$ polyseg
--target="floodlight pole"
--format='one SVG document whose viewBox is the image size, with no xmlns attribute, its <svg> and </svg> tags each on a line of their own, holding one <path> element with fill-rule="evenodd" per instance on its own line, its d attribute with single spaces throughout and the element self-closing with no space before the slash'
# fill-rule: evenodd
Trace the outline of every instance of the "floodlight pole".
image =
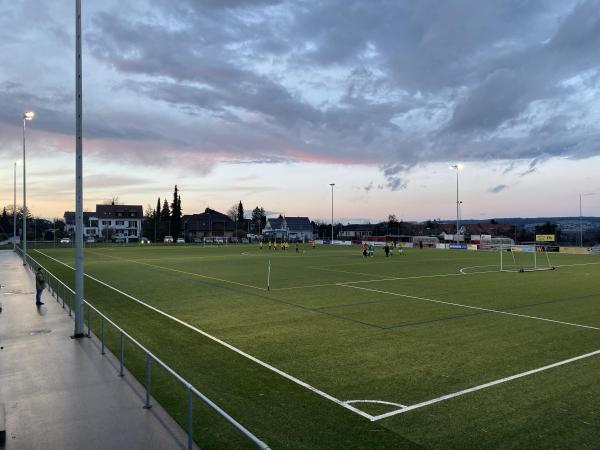
<svg viewBox="0 0 600 450">
<path fill-rule="evenodd" d="M 459 207 L 459 171 L 457 167 L 456 174 L 456 239 L 458 244 L 458 237 L 460 228 Z"/>
<path fill-rule="evenodd" d="M 81 36 L 81 0 L 76 0 L 76 114 L 76 219 L 75 242 L 75 323 L 73 338 L 80 338 L 84 336 L 83 323 L 83 308 L 84 272 L 83 265 L 84 261 L 83 252 L 83 196 L 82 169 L 82 59 Z"/>
<path fill-rule="evenodd" d="M 23 150 L 22 158 L 23 164 L 23 228 L 22 232 L 23 238 L 22 242 L 23 258 L 23 264 L 24 266 L 28 263 L 26 257 L 27 251 L 26 221 L 27 212 L 26 201 L 26 136 L 26 120 L 23 116 L 23 138 L 22 136 L 23 146 L 22 144 Z"/>
<path fill-rule="evenodd" d="M 27 263 L 27 237 L 26 220 L 27 216 L 26 195 L 26 121 L 29 121 L 33 119 L 35 114 L 30 111 L 23 113 L 22 118 L 23 122 L 22 135 L 23 153 L 22 157 L 23 167 L 23 265 L 25 266 Z"/>
<path fill-rule="evenodd" d="M 334 189 L 335 183 L 330 183 L 331 189 L 331 240 L 333 243 L 334 237 L 334 205 L 333 201 L 334 197 Z"/>
<path fill-rule="evenodd" d="M 17 218 L 16 211 L 16 169 L 17 163 L 15 160 L 14 165 L 14 183 L 13 204 L 13 251 L 16 251 L 16 225 L 17 221 L 16 216 Z"/>
<path fill-rule="evenodd" d="M 582 207 L 582 197 L 585 196 L 591 196 L 595 194 L 596 193 L 591 193 L 581 194 L 580 192 L 579 197 L 579 209 L 580 235 L 580 247 L 583 247 L 583 226 Z"/>
</svg>

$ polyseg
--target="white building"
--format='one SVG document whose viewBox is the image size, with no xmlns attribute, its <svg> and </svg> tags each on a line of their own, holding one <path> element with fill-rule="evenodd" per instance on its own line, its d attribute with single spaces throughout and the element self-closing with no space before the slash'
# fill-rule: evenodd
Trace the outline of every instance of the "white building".
<svg viewBox="0 0 600 450">
<path fill-rule="evenodd" d="M 138 242 L 140 238 L 143 215 L 143 209 L 141 205 L 96 205 L 96 212 L 84 212 L 84 235 L 87 237 L 100 237 L 108 241 L 113 241 Z M 65 212 L 64 216 L 65 222 L 65 231 L 70 232 L 74 232 L 75 228 L 75 212 Z"/>
<path fill-rule="evenodd" d="M 305 241 L 312 240 L 314 236 L 312 225 L 308 217 L 281 217 L 277 218 L 268 218 L 262 233 L 269 239 L 294 241 L 297 240 L 305 242 Z"/>
</svg>

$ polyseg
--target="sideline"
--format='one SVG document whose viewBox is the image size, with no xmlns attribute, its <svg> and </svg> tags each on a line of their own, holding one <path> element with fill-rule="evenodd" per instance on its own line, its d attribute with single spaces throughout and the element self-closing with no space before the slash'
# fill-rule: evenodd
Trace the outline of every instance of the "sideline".
<svg viewBox="0 0 600 450">
<path fill-rule="evenodd" d="M 291 381 L 353 412 L 372 421 L 373 416 L 319 389 L 257 358 L 210 334 L 186 322 L 171 315 L 136 298 L 88 274 L 83 274 L 88 278 L 162 315 L 212 340 L 242 356 L 266 368 Z M 38 250 L 33 250 L 56 262 L 73 270 L 76 270 L 71 266 Z"/>
</svg>

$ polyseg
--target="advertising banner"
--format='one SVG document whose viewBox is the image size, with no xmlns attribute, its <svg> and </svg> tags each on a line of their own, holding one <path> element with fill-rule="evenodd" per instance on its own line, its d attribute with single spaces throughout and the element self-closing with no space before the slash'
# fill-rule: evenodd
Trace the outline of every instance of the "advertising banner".
<svg viewBox="0 0 600 450">
<path fill-rule="evenodd" d="M 439 249 L 447 249 L 447 248 L 446 244 L 441 243 L 437 243 L 439 244 L 436 244 L 436 248 Z"/>
<path fill-rule="evenodd" d="M 467 244 L 463 243 L 450 243 L 449 246 L 450 249 L 455 249 L 466 250 L 467 248 Z"/>
<path fill-rule="evenodd" d="M 536 241 L 539 242 L 554 242 L 555 240 L 555 235 L 553 234 L 546 234 L 548 235 L 540 234 L 536 234 Z"/>
</svg>

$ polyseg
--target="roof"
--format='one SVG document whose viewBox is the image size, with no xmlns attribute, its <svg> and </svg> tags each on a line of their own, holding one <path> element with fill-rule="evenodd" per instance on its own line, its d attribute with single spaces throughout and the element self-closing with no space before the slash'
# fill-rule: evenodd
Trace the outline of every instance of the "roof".
<svg viewBox="0 0 600 450">
<path fill-rule="evenodd" d="M 182 219 L 186 229 L 191 232 L 198 231 L 209 231 L 219 229 L 233 230 L 234 226 L 233 220 L 227 215 L 211 209 L 207 207 L 204 212 L 199 214 L 186 215 Z"/>
<path fill-rule="evenodd" d="M 312 232 L 313 228 L 311 223 L 308 217 L 285 217 L 283 218 L 271 218 L 267 219 L 267 223 L 270 228 L 274 230 L 281 230 L 286 229 L 291 232 L 304 231 L 308 231 Z"/>
<path fill-rule="evenodd" d="M 132 218 L 139 219 L 143 218 L 143 209 L 141 205 L 96 205 L 96 214 L 99 220 L 100 219 L 127 218 Z"/>
<path fill-rule="evenodd" d="M 376 227 L 376 225 L 372 224 L 348 224 L 342 226 L 342 230 L 345 231 L 373 231 Z"/>
<path fill-rule="evenodd" d="M 65 224 L 70 225 L 75 225 L 75 212 L 67 211 L 64 214 Z M 89 227 L 89 221 L 91 217 L 96 217 L 96 213 L 94 212 L 83 212 L 83 216 L 84 226 Z"/>
<path fill-rule="evenodd" d="M 311 223 L 308 217 L 285 217 L 285 219 L 287 226 L 290 231 L 311 231 L 312 233 L 313 228 Z"/>
</svg>

